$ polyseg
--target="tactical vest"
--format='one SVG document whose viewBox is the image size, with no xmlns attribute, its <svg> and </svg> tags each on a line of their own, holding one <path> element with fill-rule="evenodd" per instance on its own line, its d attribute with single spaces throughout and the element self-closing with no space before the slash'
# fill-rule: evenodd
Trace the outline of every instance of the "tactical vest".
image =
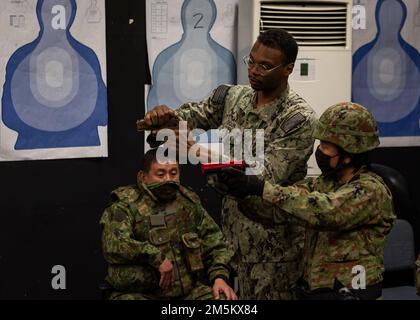
<svg viewBox="0 0 420 320">
<path fill-rule="evenodd" d="M 123 192 L 114 191 L 115 195 L 128 206 L 135 222 L 133 229 L 135 239 L 142 242 L 148 241 L 153 245 L 159 248 L 163 255 L 172 262 L 175 272 L 175 279 L 172 288 L 163 292 L 159 289 L 155 292 L 158 296 L 170 298 L 188 295 L 195 285 L 197 280 L 204 268 L 202 256 L 202 240 L 197 231 L 197 227 L 201 224 L 203 217 L 199 204 L 199 198 L 186 188 L 181 187 L 176 200 L 166 206 L 158 202 L 151 192 L 143 184 L 138 187 L 132 189 L 136 194 L 127 198 L 127 190 Z"/>
</svg>

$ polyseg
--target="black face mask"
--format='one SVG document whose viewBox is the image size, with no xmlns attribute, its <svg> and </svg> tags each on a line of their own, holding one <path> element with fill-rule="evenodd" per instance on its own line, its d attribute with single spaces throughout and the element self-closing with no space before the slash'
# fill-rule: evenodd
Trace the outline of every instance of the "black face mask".
<svg viewBox="0 0 420 320">
<path fill-rule="evenodd" d="M 166 202 L 170 202 L 175 200 L 180 187 L 178 182 L 173 181 L 169 181 L 165 182 L 155 183 L 147 185 L 147 187 L 159 201 L 166 203 Z"/>
<path fill-rule="evenodd" d="M 330 165 L 330 161 L 333 157 L 326 155 L 321 151 L 319 147 L 318 147 L 315 153 L 316 160 L 317 164 L 320 169 L 322 173 L 322 174 L 326 174 L 334 172 L 338 168 L 332 168 Z"/>
</svg>

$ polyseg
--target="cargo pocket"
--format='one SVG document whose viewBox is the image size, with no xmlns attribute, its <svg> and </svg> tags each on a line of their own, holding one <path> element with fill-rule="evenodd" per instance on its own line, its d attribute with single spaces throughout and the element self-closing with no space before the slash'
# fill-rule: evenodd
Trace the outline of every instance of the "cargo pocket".
<svg viewBox="0 0 420 320">
<path fill-rule="evenodd" d="M 199 234 L 193 233 L 186 233 L 182 235 L 182 240 L 186 253 L 186 258 L 188 265 L 189 269 L 193 272 L 201 270 L 204 268 L 202 258 L 201 240 L 198 235 Z"/>
<path fill-rule="evenodd" d="M 167 228 L 165 227 L 157 227 L 159 228 L 154 228 L 150 230 L 149 235 L 149 239 L 150 243 L 154 245 L 159 247 L 165 245 L 170 242 L 171 239 L 170 234 Z"/>
</svg>

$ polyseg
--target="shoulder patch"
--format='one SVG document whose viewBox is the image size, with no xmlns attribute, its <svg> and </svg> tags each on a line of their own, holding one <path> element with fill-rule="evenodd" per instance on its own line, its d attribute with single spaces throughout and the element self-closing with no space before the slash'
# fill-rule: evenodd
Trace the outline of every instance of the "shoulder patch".
<svg viewBox="0 0 420 320">
<path fill-rule="evenodd" d="M 215 91 L 211 99 L 212 103 L 220 105 L 224 104 L 226 97 L 231 87 L 227 85 L 220 85 Z"/>
<path fill-rule="evenodd" d="M 124 210 L 117 208 L 113 213 L 113 220 L 119 223 L 127 219 L 127 213 L 123 211 Z"/>
<path fill-rule="evenodd" d="M 306 117 L 300 113 L 297 113 L 282 123 L 280 127 L 286 134 L 290 132 L 295 128 L 306 120 Z"/>
</svg>

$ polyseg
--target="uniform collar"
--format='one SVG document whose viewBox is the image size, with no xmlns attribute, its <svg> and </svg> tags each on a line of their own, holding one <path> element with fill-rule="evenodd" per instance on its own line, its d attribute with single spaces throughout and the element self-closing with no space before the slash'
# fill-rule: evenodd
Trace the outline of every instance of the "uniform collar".
<svg viewBox="0 0 420 320">
<path fill-rule="evenodd" d="M 158 200 L 144 183 L 139 180 L 138 179 L 137 184 L 138 188 L 149 196 L 153 201 L 158 202 Z"/>
<path fill-rule="evenodd" d="M 147 185 L 142 182 L 139 180 L 138 179 L 137 184 L 138 188 L 149 196 L 153 201 L 157 203 L 161 203 L 151 191 L 147 186 Z M 185 194 L 184 188 L 181 184 L 178 192 L 177 193 L 177 200 L 181 193 L 184 197 L 185 196 L 193 202 L 195 202 L 191 197 Z M 176 201 L 176 200 L 174 201 L 175 203 Z"/>
<path fill-rule="evenodd" d="M 253 91 L 251 108 L 249 112 L 251 112 L 255 114 L 261 119 L 266 122 L 272 121 L 273 115 L 280 113 L 283 109 L 284 108 L 283 104 L 283 101 L 288 97 L 290 92 L 290 88 L 289 83 L 286 88 L 281 95 L 265 105 L 261 108 L 258 109 L 254 108 L 254 107 L 256 103 L 257 95 L 257 91 Z"/>
<path fill-rule="evenodd" d="M 349 181 L 350 182 L 354 180 L 359 178 L 361 174 L 366 172 L 368 171 L 367 166 L 363 165 L 360 169 L 355 172 L 353 176 Z"/>
<path fill-rule="evenodd" d="M 341 187 L 342 186 L 346 184 L 350 183 L 355 180 L 359 179 L 360 175 L 363 173 L 367 172 L 367 167 L 365 166 L 363 166 L 355 172 L 352 177 L 348 182 L 342 183 L 338 181 L 336 182 L 337 186 Z"/>
</svg>

